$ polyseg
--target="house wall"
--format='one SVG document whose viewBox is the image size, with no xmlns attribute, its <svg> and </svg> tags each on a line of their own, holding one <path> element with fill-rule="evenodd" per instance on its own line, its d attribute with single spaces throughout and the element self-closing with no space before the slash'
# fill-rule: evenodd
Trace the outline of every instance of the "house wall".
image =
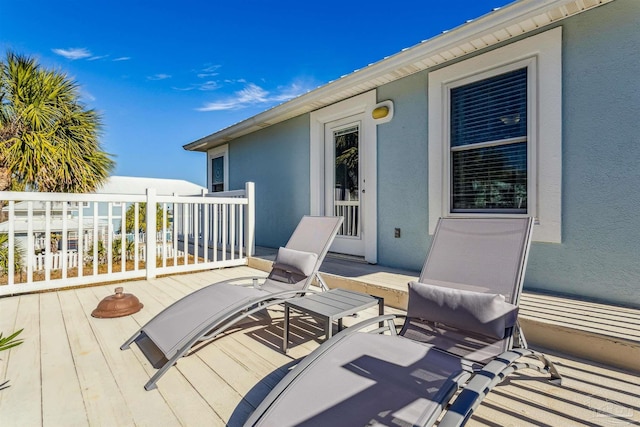
<svg viewBox="0 0 640 427">
<path fill-rule="evenodd" d="M 563 21 L 563 51 L 562 244 L 533 243 L 525 281 L 525 289 L 565 294 L 640 307 L 640 241 L 638 233 L 640 229 L 640 92 L 639 54 L 640 0 L 619 0 Z M 378 263 L 387 266 L 420 270 L 432 239 L 428 234 L 428 72 L 424 71 L 377 88 L 378 101 L 393 100 L 395 113 L 392 121 L 378 126 Z M 248 180 L 256 182 L 257 229 L 256 244 L 274 247 L 284 244 L 300 217 L 309 212 L 309 118 L 307 114 L 229 142 L 230 188 L 239 188 Z M 401 238 L 394 238 L 394 228 L 401 228 Z"/>
<path fill-rule="evenodd" d="M 638 71 L 639 56 L 640 2 L 633 0 L 620 0 L 563 21 L 563 165 L 562 244 L 533 243 L 525 283 L 527 289 L 566 294 L 640 307 L 640 242 L 637 231 L 640 227 L 640 127 L 640 78 Z M 378 100 L 393 99 L 395 110 L 394 120 L 378 127 L 379 172 L 378 218 L 379 230 L 379 264 L 420 270 L 429 245 L 427 199 L 428 72 L 425 71 L 378 88 Z M 394 226 L 407 230 L 400 239 L 393 239 Z"/>
<path fill-rule="evenodd" d="M 640 234 L 640 167 L 640 75 L 638 71 L 640 42 L 640 2 L 633 0 L 620 0 L 567 20 L 563 25 L 563 244 L 534 244 L 527 272 L 526 287 L 631 305 L 640 306 Z"/>
<path fill-rule="evenodd" d="M 382 265 L 419 270 L 424 262 L 430 242 L 428 235 L 428 193 L 427 104 L 427 73 L 421 72 L 378 88 L 378 101 L 390 99 L 394 101 L 394 117 L 392 121 L 378 126 L 378 263 Z M 394 228 L 401 228 L 401 238 L 394 238 Z"/>
<path fill-rule="evenodd" d="M 256 244 L 260 246 L 277 247 L 284 245 L 302 216 L 309 213 L 310 206 L 309 185 L 309 144 L 310 122 L 309 115 L 305 114 L 270 127 L 255 133 L 241 137 L 229 143 L 229 189 L 243 188 L 246 181 L 255 182 L 256 198 Z"/>
</svg>

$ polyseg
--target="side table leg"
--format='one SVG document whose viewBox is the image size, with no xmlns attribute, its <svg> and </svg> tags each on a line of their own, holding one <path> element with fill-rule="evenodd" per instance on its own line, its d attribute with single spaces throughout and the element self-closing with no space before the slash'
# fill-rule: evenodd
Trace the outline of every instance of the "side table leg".
<svg viewBox="0 0 640 427">
<path fill-rule="evenodd" d="M 331 338 L 332 336 L 332 319 L 329 317 L 327 317 L 325 325 L 326 337 L 327 340 Z"/>
<path fill-rule="evenodd" d="M 380 316 L 384 315 L 384 298 L 382 297 L 376 297 L 378 300 L 379 314 Z M 384 327 L 384 322 L 380 322 L 379 325 L 380 329 Z"/>
<path fill-rule="evenodd" d="M 283 329 L 283 351 L 286 355 L 288 351 L 289 331 L 290 309 L 290 307 L 286 306 L 285 307 L 284 320 Z"/>
</svg>

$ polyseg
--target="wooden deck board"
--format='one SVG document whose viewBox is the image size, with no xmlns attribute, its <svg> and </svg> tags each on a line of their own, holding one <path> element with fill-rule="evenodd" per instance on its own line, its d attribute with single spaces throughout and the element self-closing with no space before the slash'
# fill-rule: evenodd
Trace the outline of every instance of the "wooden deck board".
<svg viewBox="0 0 640 427">
<path fill-rule="evenodd" d="M 159 393 L 140 393 L 140 385 L 148 380 L 148 375 L 133 353 L 128 351 L 122 351 L 112 343 L 122 340 L 121 337 L 133 329 L 138 328 L 138 324 L 132 318 L 124 318 L 117 322 L 113 322 L 109 319 L 99 319 L 91 318 L 90 322 L 93 331 L 109 366 L 112 367 L 113 376 L 133 417 L 135 424 L 144 425 L 151 425 L 159 419 L 175 424 L 177 419 Z M 102 298 L 104 293 L 101 289 L 95 288 L 90 292 L 79 292 L 78 296 L 85 312 L 90 312 Z"/>
<path fill-rule="evenodd" d="M 72 352 L 68 340 L 63 338 L 68 335 L 57 293 L 45 293 L 40 295 L 41 309 L 41 325 L 46 326 L 46 332 L 40 334 L 41 344 L 42 403 L 43 423 L 50 426 L 69 425 L 82 425 L 87 423 L 85 406 L 77 376 Z"/>
<path fill-rule="evenodd" d="M 245 267 L 123 283 L 125 291 L 136 295 L 146 306 L 135 315 L 114 319 L 94 319 L 89 315 L 100 299 L 113 293 L 113 285 L 0 299 L 0 331 L 6 333 L 25 326 L 24 344 L 0 355 L 0 378 L 11 379 L 11 387 L 0 392 L 0 425 L 157 425 L 161 426 L 242 425 L 251 411 L 300 358 L 304 357 L 324 340 L 324 329 L 315 319 L 305 315 L 292 314 L 290 352 L 285 356 L 281 351 L 283 309 L 277 305 L 268 314 L 248 318 L 238 327 L 211 342 L 199 345 L 191 354 L 183 358 L 160 379 L 157 390 L 145 391 L 143 385 L 155 371 L 135 345 L 122 352 L 118 347 L 143 324 L 177 299 L 206 285 L 235 277 L 265 276 L 262 272 Z M 566 379 L 562 387 L 553 386 L 535 373 L 516 373 L 487 398 L 469 422 L 470 426 L 535 425 L 583 425 L 640 424 L 640 387 L 637 375 L 563 355 L 553 354 L 552 358 Z M 376 315 L 377 308 L 371 308 L 356 318 L 345 318 L 346 326 Z M 533 309 L 538 304 L 545 305 L 544 300 L 526 301 Z M 569 315 L 578 317 L 580 313 L 572 309 Z M 610 313 L 606 312 L 601 317 L 607 319 Z M 392 280 L 385 275 L 381 281 Z"/>
<path fill-rule="evenodd" d="M 20 337 L 25 341 L 20 345 L 13 348 L 8 356 L 4 352 L 1 357 L 7 361 L 7 376 L 11 381 L 11 387 L 0 392 L 8 397 L 0 400 L 0 425 L 6 425 L 3 421 L 7 421 L 7 425 L 42 425 L 41 386 L 41 369 L 40 364 L 41 360 L 40 345 L 40 295 L 25 295 L 15 298 L 18 302 L 18 307 L 15 317 L 14 329 L 25 328 Z"/>
<path fill-rule="evenodd" d="M 124 425 L 131 422 L 132 415 L 121 392 L 113 376 L 113 371 L 119 367 L 110 366 L 104 356 L 101 346 L 90 325 L 90 321 L 81 304 L 76 293 L 88 292 L 87 288 L 59 293 L 62 311 L 67 326 L 67 335 L 73 356 L 79 382 L 87 413 L 87 417 L 90 424 L 105 422 L 105 414 L 109 414 L 113 423 L 119 425 Z M 63 395 L 58 399 L 65 399 Z"/>
</svg>

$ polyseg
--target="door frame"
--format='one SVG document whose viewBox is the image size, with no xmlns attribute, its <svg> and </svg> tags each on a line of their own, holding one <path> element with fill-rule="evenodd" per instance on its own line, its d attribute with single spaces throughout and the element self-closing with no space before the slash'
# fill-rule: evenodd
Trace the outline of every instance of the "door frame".
<svg viewBox="0 0 640 427">
<path fill-rule="evenodd" d="M 364 182 L 365 193 L 362 198 L 363 225 L 362 232 L 365 247 L 364 254 L 365 261 L 373 264 L 377 263 L 377 133 L 376 124 L 371 114 L 376 104 L 376 91 L 373 90 L 323 108 L 310 113 L 310 215 L 325 215 L 325 124 L 341 119 L 362 114 L 361 135 L 361 171 Z"/>
</svg>

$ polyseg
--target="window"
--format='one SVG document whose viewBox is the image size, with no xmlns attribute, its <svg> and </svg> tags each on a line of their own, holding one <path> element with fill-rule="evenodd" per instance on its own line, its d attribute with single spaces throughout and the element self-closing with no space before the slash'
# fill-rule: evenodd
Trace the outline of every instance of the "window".
<svg viewBox="0 0 640 427">
<path fill-rule="evenodd" d="M 217 192 L 228 191 L 228 146 L 225 145 L 209 150 L 208 155 L 209 163 L 208 168 L 209 184 L 209 192 Z"/>
<path fill-rule="evenodd" d="M 429 77 L 429 228 L 432 233 L 439 217 L 492 215 L 505 216 L 529 215 L 535 217 L 534 241 L 561 242 L 561 149 L 562 98 L 561 43 L 562 29 L 559 27 L 431 72 Z"/>
<path fill-rule="evenodd" d="M 211 159 L 212 179 L 211 184 L 212 192 L 217 192 L 224 191 L 224 156 L 220 156 Z"/>
<path fill-rule="evenodd" d="M 527 67 L 450 89 L 450 174 L 450 212 L 527 213 Z"/>
</svg>

